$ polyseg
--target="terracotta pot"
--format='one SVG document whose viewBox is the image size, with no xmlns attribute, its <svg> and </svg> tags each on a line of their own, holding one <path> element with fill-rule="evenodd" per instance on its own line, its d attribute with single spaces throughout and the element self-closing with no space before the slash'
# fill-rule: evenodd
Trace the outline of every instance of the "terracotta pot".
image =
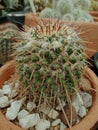
<svg viewBox="0 0 98 130">
<path fill-rule="evenodd" d="M 87 23 L 81 22 L 81 23 L 74 21 L 76 22 L 70 22 L 72 21 L 66 22 L 64 21 L 62 22 L 69 23 L 73 26 L 75 25 L 78 26 L 78 31 L 82 32 L 82 34 L 80 35 L 85 42 L 86 52 L 89 57 L 92 57 L 98 50 L 98 24 L 97 22 Z M 41 18 L 37 16 L 35 16 L 31 13 L 30 13 L 26 15 L 25 21 L 25 25 L 29 26 L 29 27 L 38 25 L 38 24 L 37 20 L 38 22 Z M 45 21 L 49 20 L 50 19 L 45 19 Z"/>
<path fill-rule="evenodd" d="M 94 91 L 92 92 L 93 96 L 93 104 L 91 108 L 87 114 L 86 117 L 83 118 L 80 123 L 72 127 L 72 130 L 90 130 L 94 125 L 98 119 L 98 79 L 94 73 L 87 67 L 86 66 L 85 73 L 86 75 L 84 76 L 88 77 L 91 82 L 92 86 L 96 91 L 96 92 Z M 8 80 L 9 77 L 10 79 L 11 74 L 13 74 L 15 70 L 15 61 L 11 61 L 9 62 L 2 67 L 0 69 L 0 87 L 2 87 L 4 81 Z M 9 121 L 5 118 L 1 111 L 0 112 L 0 130 L 23 130 L 23 129 L 15 125 Z M 68 130 L 70 129 L 65 129 Z"/>
<path fill-rule="evenodd" d="M 94 18 L 94 22 L 98 22 L 98 11 L 91 11 L 90 13 L 93 17 Z"/>
<path fill-rule="evenodd" d="M 98 17 L 98 11 L 92 11 L 89 13 L 93 16 Z"/>
</svg>

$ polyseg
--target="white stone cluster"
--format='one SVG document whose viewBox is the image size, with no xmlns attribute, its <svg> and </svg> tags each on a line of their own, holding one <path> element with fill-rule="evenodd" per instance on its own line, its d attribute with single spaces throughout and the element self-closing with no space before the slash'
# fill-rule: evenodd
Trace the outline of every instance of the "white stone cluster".
<svg viewBox="0 0 98 130">
<path fill-rule="evenodd" d="M 92 97 L 89 93 L 85 92 L 80 92 L 82 93 L 77 93 L 77 94 L 73 96 L 72 100 L 72 104 L 76 110 L 78 116 L 79 115 L 82 119 L 87 113 L 88 109 L 87 108 L 91 107 L 92 103 Z"/>
<path fill-rule="evenodd" d="M 37 108 L 35 102 L 27 102 L 26 108 L 22 108 L 24 101 L 27 99 L 25 98 L 19 100 L 15 100 L 14 97 L 18 95 L 17 94 L 16 88 L 18 87 L 18 83 L 17 82 L 14 89 L 11 88 L 11 85 L 4 85 L 0 91 L 0 108 L 7 108 L 5 115 L 8 120 L 13 120 L 18 119 L 18 123 L 20 126 L 21 127 L 27 130 L 32 127 L 36 128 L 34 129 L 37 130 L 46 130 L 51 128 L 49 127 L 55 127 L 59 125 L 60 126 L 59 130 L 64 130 L 68 127 L 64 125 L 59 117 L 59 111 L 61 111 L 61 109 L 60 105 L 57 105 L 55 109 L 50 109 L 49 107 L 45 107 L 45 106 L 43 103 L 40 107 L 40 112 L 43 113 L 44 117 L 48 116 L 49 119 L 45 118 L 42 118 L 39 113 L 33 113 L 32 111 Z M 88 109 L 92 104 L 92 97 L 89 93 L 80 91 L 82 92 L 78 93 L 72 97 L 72 104 L 76 110 L 77 114 L 78 116 L 79 114 L 79 118 L 83 118 L 87 113 Z M 63 107 L 65 107 L 67 105 L 65 101 L 61 101 Z M 79 121 L 78 119 L 77 124 Z"/>
</svg>

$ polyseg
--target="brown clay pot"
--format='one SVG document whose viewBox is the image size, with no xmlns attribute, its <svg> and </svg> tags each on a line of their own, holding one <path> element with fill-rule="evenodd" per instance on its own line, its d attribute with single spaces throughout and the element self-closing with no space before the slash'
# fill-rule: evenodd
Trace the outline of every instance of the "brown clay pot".
<svg viewBox="0 0 98 130">
<path fill-rule="evenodd" d="M 94 22 L 98 22 L 98 11 L 91 11 L 90 13 L 93 17 L 94 18 Z"/>
<path fill-rule="evenodd" d="M 69 23 L 73 26 L 78 26 L 78 31 L 83 33 L 81 34 L 80 35 L 82 39 L 83 39 L 85 44 L 84 43 L 86 50 L 86 54 L 87 52 L 88 57 L 92 57 L 97 51 L 98 53 L 98 23 L 96 22 L 89 23 L 91 22 L 86 23 L 82 22 L 81 23 L 74 21 L 76 22 L 70 22 L 72 21 L 66 22 L 64 21 L 62 22 Z M 38 16 L 35 16 L 31 13 L 30 13 L 26 15 L 25 21 L 25 25 L 30 26 L 28 27 L 37 26 L 38 24 L 37 20 L 38 22 L 41 18 L 37 15 Z M 46 21 L 50 19 L 44 19 Z"/>
<path fill-rule="evenodd" d="M 89 78 L 88 79 L 91 81 L 92 87 L 96 90 L 92 92 L 93 98 L 93 104 L 91 108 L 86 116 L 86 117 L 83 118 L 79 124 L 73 126 L 72 129 L 73 130 L 90 130 L 94 125 L 97 122 L 98 118 L 98 79 L 94 73 L 87 67 L 85 69 L 85 76 Z M 15 61 L 11 61 L 9 62 L 2 67 L 0 69 L 0 87 L 2 87 L 2 86 L 4 82 L 4 81 L 8 80 L 9 77 L 10 79 L 11 74 L 13 74 L 15 70 Z M 6 119 L 2 113 L 2 111 L 0 111 L 0 130 L 25 130 L 21 128 L 12 123 Z M 68 130 L 70 129 L 65 129 Z"/>
</svg>

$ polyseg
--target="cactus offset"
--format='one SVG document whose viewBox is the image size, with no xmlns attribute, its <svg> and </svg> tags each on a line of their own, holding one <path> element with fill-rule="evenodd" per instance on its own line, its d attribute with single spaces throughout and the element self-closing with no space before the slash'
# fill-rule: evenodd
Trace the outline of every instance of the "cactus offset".
<svg viewBox="0 0 98 130">
<path fill-rule="evenodd" d="M 74 21 L 75 20 L 74 16 L 70 13 L 68 13 L 64 15 L 62 19 L 63 20 L 67 20 L 70 21 L 68 20 Z"/>
<path fill-rule="evenodd" d="M 42 10 L 40 14 L 41 17 L 54 18 L 60 19 L 62 16 L 60 12 L 54 9 L 50 8 L 46 8 Z"/>
<path fill-rule="evenodd" d="M 80 21 L 89 22 L 87 21 L 92 22 L 93 22 L 93 18 L 89 13 L 82 10 L 78 8 L 74 9 L 72 13 L 75 19 L 75 20 Z"/>
<path fill-rule="evenodd" d="M 30 28 L 27 32 L 23 33 L 24 39 L 25 40 L 21 43 L 19 45 L 16 52 L 16 70 L 19 76 L 20 85 L 22 90 L 22 96 L 31 95 L 29 96 L 33 98 L 30 100 L 36 99 L 36 103 L 41 104 L 45 101 L 50 105 L 54 106 L 55 102 L 57 104 L 58 100 L 57 102 L 58 97 L 61 99 L 67 100 L 68 98 L 68 94 L 70 98 L 71 94 L 78 91 L 78 87 L 79 81 L 80 81 L 83 74 L 83 71 L 86 64 L 86 59 L 85 61 L 86 56 L 84 50 L 81 40 L 78 36 L 77 32 L 74 31 L 74 29 L 67 25 L 63 23 L 58 21 L 54 22 L 50 20 L 48 21 L 39 21 L 40 25 L 35 28 Z"/>
<path fill-rule="evenodd" d="M 59 0 L 57 4 L 57 10 L 60 11 L 64 16 L 65 13 L 69 13 L 72 12 L 73 8 L 74 10 L 74 5 L 72 0 Z"/>
<path fill-rule="evenodd" d="M 18 30 L 14 29 L 7 29 L 10 27 L 14 28 L 13 24 L 11 27 L 11 24 L 8 24 L 7 26 L 7 23 L 5 28 L 5 25 L 3 29 L 3 27 L 4 26 L 0 27 L 0 64 L 2 65 L 3 64 L 10 59 L 12 58 L 10 56 L 13 52 L 13 47 L 12 47 L 15 42 L 17 41 L 17 37 L 19 37 L 19 33 Z M 15 27 L 16 29 L 16 26 Z"/>
<path fill-rule="evenodd" d="M 74 3 L 75 7 L 81 8 L 82 9 L 86 11 L 89 11 L 91 5 L 91 1 L 89 0 L 74 0 Z"/>
</svg>

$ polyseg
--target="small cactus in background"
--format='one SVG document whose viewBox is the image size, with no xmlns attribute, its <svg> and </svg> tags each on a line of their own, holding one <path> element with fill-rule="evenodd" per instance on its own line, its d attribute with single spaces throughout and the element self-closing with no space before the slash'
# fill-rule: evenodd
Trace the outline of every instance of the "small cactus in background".
<svg viewBox="0 0 98 130">
<path fill-rule="evenodd" d="M 74 5 L 72 0 L 59 0 L 57 4 L 57 10 L 63 14 L 64 15 L 66 13 L 68 13 L 72 12 L 73 8 L 74 10 Z"/>
<path fill-rule="evenodd" d="M 91 5 L 91 1 L 89 0 L 74 0 L 74 4 L 76 8 L 77 7 L 83 10 L 88 11 L 89 11 Z"/>
<path fill-rule="evenodd" d="M 13 29 L 17 30 L 18 29 L 16 25 L 12 23 L 7 23 L 5 24 L 1 24 L 0 27 L 0 31 L 7 29 L 10 29 L 8 28 Z"/>
<path fill-rule="evenodd" d="M 10 59 L 12 58 L 10 56 L 13 52 L 13 47 L 12 47 L 15 42 L 17 41 L 17 37 L 19 37 L 19 33 L 17 27 L 12 24 L 13 25 L 11 26 L 11 24 L 6 24 L 6 26 L 5 24 L 3 28 L 3 25 L 1 25 L 0 30 L 0 65 L 4 64 L 4 63 Z M 9 29 L 10 26 L 11 28 L 12 26 L 12 28 Z M 14 29 L 12 29 L 13 27 Z"/>
<path fill-rule="evenodd" d="M 86 22 L 93 22 L 93 18 L 89 13 L 89 9 L 91 4 L 90 0 L 73 0 L 75 1 L 69 0 L 59 0 L 56 2 L 55 0 L 51 2 L 53 3 L 51 8 L 47 8 L 47 7 L 41 11 L 40 15 L 41 17 L 52 18 L 67 20 L 77 21 Z"/>
<path fill-rule="evenodd" d="M 29 95 L 31 101 L 35 101 L 37 105 L 38 109 L 39 108 L 41 104 L 45 103 L 48 105 L 53 107 L 58 104 L 58 99 L 64 100 L 69 102 L 69 99 L 73 93 L 75 93 L 79 90 L 78 86 L 82 76 L 83 76 L 83 71 L 86 64 L 86 57 L 85 50 L 82 44 L 82 40 L 79 37 L 77 32 L 72 28 L 70 26 L 63 23 L 59 21 L 54 22 L 50 20 L 48 21 L 39 21 L 39 25 L 38 26 L 34 28 L 30 28 L 28 31 L 23 33 L 24 40 L 21 42 L 16 50 L 16 73 L 18 73 L 21 88 L 20 88 L 22 92 L 20 96 L 27 96 Z"/>
<path fill-rule="evenodd" d="M 61 19 L 62 17 L 61 13 L 58 11 L 53 9 L 52 12 L 52 17 L 57 19 Z"/>
<path fill-rule="evenodd" d="M 73 10 L 72 14 L 74 17 L 76 21 L 80 21 L 89 22 L 87 21 L 93 22 L 93 17 L 88 13 L 78 8 L 77 8 Z"/>
<path fill-rule="evenodd" d="M 74 21 L 75 20 L 74 16 L 70 13 L 68 13 L 64 15 L 63 16 L 62 20 L 67 20 L 70 21 L 68 20 Z"/>
<path fill-rule="evenodd" d="M 52 18 L 52 13 L 53 13 L 51 8 L 46 7 L 46 8 L 41 11 L 40 15 L 41 17 Z"/>
<path fill-rule="evenodd" d="M 51 8 L 50 8 L 46 7 L 48 8 L 43 9 L 40 14 L 41 17 L 51 18 L 55 18 L 60 19 L 61 17 L 62 16 L 60 12 Z"/>
</svg>

